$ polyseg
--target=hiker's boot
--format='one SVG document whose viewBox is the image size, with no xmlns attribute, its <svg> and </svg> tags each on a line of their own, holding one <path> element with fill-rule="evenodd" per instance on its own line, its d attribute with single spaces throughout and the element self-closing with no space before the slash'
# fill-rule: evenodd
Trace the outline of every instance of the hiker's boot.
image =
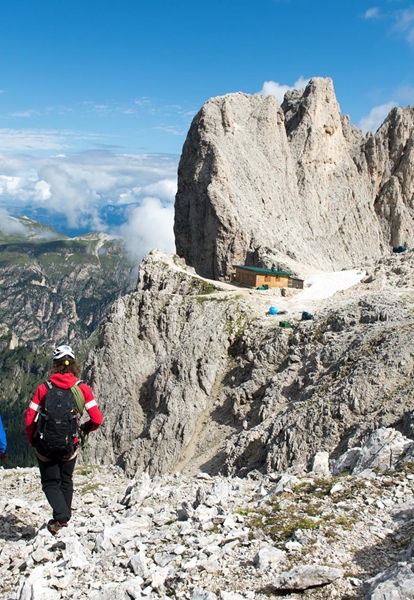
<svg viewBox="0 0 414 600">
<path fill-rule="evenodd" d="M 53 519 L 48 522 L 47 527 L 47 528 L 52 535 L 56 535 L 60 529 L 61 529 L 68 526 L 68 522 L 62 523 Z"/>
</svg>

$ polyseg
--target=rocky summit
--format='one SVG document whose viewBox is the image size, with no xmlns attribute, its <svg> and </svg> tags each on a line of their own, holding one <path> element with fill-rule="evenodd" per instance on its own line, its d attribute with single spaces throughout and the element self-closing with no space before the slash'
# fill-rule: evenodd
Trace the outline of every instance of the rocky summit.
<svg viewBox="0 0 414 600">
<path fill-rule="evenodd" d="M 204 277 L 217 278 L 230 275 L 233 263 L 266 266 L 266 262 L 283 264 L 300 275 L 310 266 L 324 270 L 351 268 L 368 259 L 378 259 L 393 246 L 414 244 L 414 228 L 412 200 L 414 187 L 414 107 L 394 108 L 376 133 L 364 135 L 351 124 L 348 117 L 341 115 L 331 79 L 315 78 L 310 81 L 305 90 L 288 92 L 281 106 L 274 96 L 252 95 L 237 93 L 209 99 L 194 118 L 184 146 L 179 166 L 174 228 L 177 252 Z"/>
</svg>

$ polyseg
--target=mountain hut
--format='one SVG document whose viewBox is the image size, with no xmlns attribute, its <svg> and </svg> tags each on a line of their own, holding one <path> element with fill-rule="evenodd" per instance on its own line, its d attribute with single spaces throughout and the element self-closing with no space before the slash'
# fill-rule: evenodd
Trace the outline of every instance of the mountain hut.
<svg viewBox="0 0 414 600">
<path fill-rule="evenodd" d="M 290 273 L 276 269 L 274 266 L 270 269 L 238 265 L 233 265 L 235 272 L 233 275 L 232 280 L 236 283 L 256 288 L 264 286 L 270 288 L 292 288 L 303 289 L 303 280 L 295 277 Z"/>
</svg>

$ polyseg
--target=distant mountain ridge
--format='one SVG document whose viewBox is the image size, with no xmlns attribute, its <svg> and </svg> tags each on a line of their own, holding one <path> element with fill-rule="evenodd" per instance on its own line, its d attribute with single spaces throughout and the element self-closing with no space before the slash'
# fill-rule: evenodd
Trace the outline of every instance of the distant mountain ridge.
<svg viewBox="0 0 414 600">
<path fill-rule="evenodd" d="M 136 280 L 136 271 L 125 255 L 123 241 L 119 238 L 100 233 L 92 233 L 74 238 L 59 234 L 52 229 L 27 218 L 17 220 L 26 228 L 24 233 L 5 233 L 0 231 L 0 322 L 7 326 L 22 343 L 34 343 L 41 346 L 61 340 L 81 342 L 91 334 L 115 298 L 135 288 Z"/>
<path fill-rule="evenodd" d="M 71 237 L 81 236 L 89 234 L 91 230 L 89 219 L 84 223 L 81 218 L 77 226 L 69 226 L 67 216 L 62 213 L 51 211 L 45 208 L 37 206 L 33 204 L 25 206 L 23 211 L 19 205 L 19 208 L 7 202 L 1 204 L 13 218 L 22 219 L 22 211 L 26 218 L 38 223 L 48 223 L 51 229 L 60 232 L 60 235 Z M 105 224 L 108 229 L 114 230 L 128 221 L 128 212 L 141 205 L 139 201 L 126 204 L 105 204 L 99 208 L 99 219 Z"/>
</svg>

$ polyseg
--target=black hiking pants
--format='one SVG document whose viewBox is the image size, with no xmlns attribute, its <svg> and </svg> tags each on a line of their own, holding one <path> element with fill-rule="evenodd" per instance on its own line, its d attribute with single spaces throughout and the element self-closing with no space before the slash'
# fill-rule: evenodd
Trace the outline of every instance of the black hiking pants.
<svg viewBox="0 0 414 600">
<path fill-rule="evenodd" d="M 53 510 L 53 519 L 60 523 L 64 523 L 68 522 L 71 516 L 71 509 L 73 493 L 73 473 L 76 461 L 76 457 L 68 461 L 63 461 L 59 459 L 54 459 L 46 461 L 38 460 L 43 492 L 44 492 L 49 503 Z"/>
</svg>

